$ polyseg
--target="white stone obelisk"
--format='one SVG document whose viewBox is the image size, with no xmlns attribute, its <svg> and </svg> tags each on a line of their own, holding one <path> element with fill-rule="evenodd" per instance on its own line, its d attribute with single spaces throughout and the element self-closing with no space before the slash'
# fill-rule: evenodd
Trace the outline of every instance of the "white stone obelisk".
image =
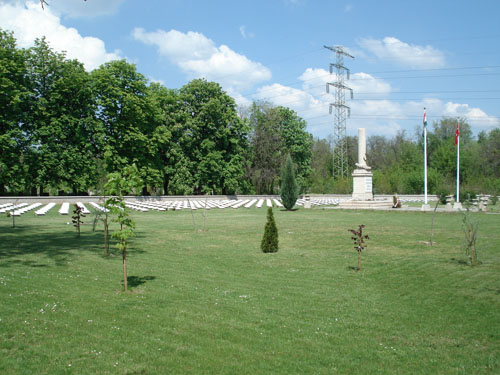
<svg viewBox="0 0 500 375">
<path fill-rule="evenodd" d="M 365 128 L 358 128 L 358 163 L 356 163 L 356 169 L 352 172 L 353 180 L 353 189 L 352 200 L 365 201 L 373 200 L 372 182 L 373 174 L 370 167 L 366 164 L 366 135 Z"/>
</svg>

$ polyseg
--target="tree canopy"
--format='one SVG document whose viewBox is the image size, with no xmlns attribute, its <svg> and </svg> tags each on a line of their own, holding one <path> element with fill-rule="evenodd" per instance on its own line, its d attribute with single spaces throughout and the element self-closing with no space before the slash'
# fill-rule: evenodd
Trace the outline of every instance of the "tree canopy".
<svg viewBox="0 0 500 375">
<path fill-rule="evenodd" d="M 177 90 L 150 81 L 126 60 L 111 61 L 90 72 L 85 71 L 83 64 L 53 50 L 44 38 L 36 40 L 33 47 L 26 49 L 18 48 L 12 32 L 0 30 L 0 195 L 88 194 L 101 191 L 109 173 L 122 173 L 125 167 L 135 164 L 143 185 L 140 194 L 279 194 L 281 186 L 280 171 L 287 155 L 291 156 L 299 193 L 351 193 L 351 176 L 336 179 L 332 177 L 332 158 L 334 146 L 330 140 L 314 139 L 307 129 L 307 123 L 294 110 L 264 102 L 255 102 L 247 108 L 238 108 L 233 98 L 226 93 L 218 83 L 196 78 Z M 456 150 L 454 142 L 457 121 L 460 121 L 461 178 L 462 190 L 496 193 L 500 192 L 500 128 L 483 131 L 475 138 L 465 118 L 446 117 L 434 123 L 428 134 L 428 172 L 430 193 L 446 190 L 453 191 L 456 171 Z M 423 141 L 421 137 L 412 139 L 402 131 L 391 138 L 377 135 L 367 138 L 367 162 L 374 170 L 374 193 L 423 193 Z M 357 158 L 357 137 L 347 136 L 348 164 L 352 168 Z"/>
</svg>

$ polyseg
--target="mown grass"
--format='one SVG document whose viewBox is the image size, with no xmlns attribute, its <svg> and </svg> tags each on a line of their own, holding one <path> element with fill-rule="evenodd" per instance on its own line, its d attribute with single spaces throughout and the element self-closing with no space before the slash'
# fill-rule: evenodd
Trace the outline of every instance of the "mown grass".
<svg viewBox="0 0 500 375">
<path fill-rule="evenodd" d="M 121 256 L 103 257 L 102 228 L 93 233 L 90 225 L 83 225 L 81 238 L 77 238 L 75 229 L 66 223 L 69 219 L 54 212 L 42 218 L 27 214 L 17 219 L 15 229 L 8 218 L 0 218 L 0 373 L 5 374 L 195 374 L 199 373 L 232 374 L 306 373 L 321 374 L 500 374 L 500 215 L 474 214 L 480 225 L 478 248 L 480 266 L 472 267 L 465 264 L 460 214 L 437 213 L 433 247 L 423 244 L 429 239 L 431 214 L 418 212 L 374 212 L 313 209 L 290 212 L 274 210 L 280 238 L 280 251 L 275 254 L 262 254 L 259 247 L 266 216 L 266 209 L 209 210 L 204 232 L 202 215 L 188 212 L 134 213 L 137 224 L 137 235 L 129 250 L 128 266 L 130 291 L 122 292 Z M 356 227 L 364 223 L 370 236 L 360 272 L 354 270 L 358 260 L 347 229 Z"/>
</svg>

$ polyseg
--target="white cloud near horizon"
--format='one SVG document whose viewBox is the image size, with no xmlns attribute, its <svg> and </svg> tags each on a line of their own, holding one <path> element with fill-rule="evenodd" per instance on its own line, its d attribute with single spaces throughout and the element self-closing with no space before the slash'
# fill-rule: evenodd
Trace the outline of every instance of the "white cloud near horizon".
<svg viewBox="0 0 500 375">
<path fill-rule="evenodd" d="M 50 46 L 56 51 L 61 52 L 65 51 L 68 58 L 73 59 L 77 59 L 82 62 L 87 70 L 92 70 L 104 63 L 113 60 L 123 58 L 120 51 L 107 52 L 103 41 L 98 38 L 87 36 L 82 36 L 76 29 L 62 25 L 60 17 L 56 15 L 46 6 L 44 11 L 38 2 L 29 1 L 24 4 L 16 3 L 0 3 L 0 28 L 12 31 L 19 47 L 26 48 L 33 46 L 35 39 L 45 36 Z"/>
<path fill-rule="evenodd" d="M 440 68 L 446 66 L 445 56 L 443 52 L 429 45 L 425 46 L 411 45 L 400 40 L 394 37 L 386 37 L 380 40 L 371 38 L 361 38 L 357 40 L 357 44 L 364 49 L 372 53 L 378 58 L 382 60 L 391 61 L 398 65 L 411 68 L 418 68 L 422 69 L 431 68 Z"/>
<path fill-rule="evenodd" d="M 148 32 L 141 28 L 135 28 L 131 35 L 137 40 L 148 45 L 152 45 L 156 47 L 159 55 L 166 57 L 192 79 L 202 77 L 220 83 L 226 90 L 234 92 L 250 88 L 254 85 L 271 79 L 271 71 L 260 63 L 252 61 L 245 56 L 234 51 L 226 45 L 217 46 L 215 42 L 201 33 L 190 31 L 184 33 L 173 29 L 169 31 L 159 30 Z"/>
<path fill-rule="evenodd" d="M 500 126 L 500 120 L 496 117 L 490 116 L 479 108 L 472 107 L 467 104 L 448 102 L 435 98 L 423 98 L 417 101 L 394 101 L 388 95 L 397 91 L 387 82 L 363 72 L 351 74 L 351 80 L 346 82 L 354 91 L 354 100 L 349 100 L 346 94 L 346 103 L 351 109 L 351 118 L 347 120 L 347 133 L 351 135 L 357 135 L 357 128 L 362 127 L 366 128 L 369 135 L 383 135 L 391 137 L 401 130 L 406 130 L 409 136 L 413 136 L 415 128 L 421 124 L 421 115 L 425 106 L 432 123 L 444 117 L 465 117 L 475 133 L 481 130 L 487 130 Z M 329 115 L 329 104 L 334 101 L 333 87 L 330 94 L 325 94 L 325 85 L 332 77 L 327 70 L 308 68 L 299 78 L 302 82 L 302 88 L 294 88 L 278 84 L 267 85 L 258 89 L 252 99 L 268 101 L 276 105 L 283 105 L 296 111 L 308 124 L 308 130 L 316 137 L 326 138 L 333 133 L 333 116 Z M 369 100 L 368 96 L 377 100 Z"/>
</svg>

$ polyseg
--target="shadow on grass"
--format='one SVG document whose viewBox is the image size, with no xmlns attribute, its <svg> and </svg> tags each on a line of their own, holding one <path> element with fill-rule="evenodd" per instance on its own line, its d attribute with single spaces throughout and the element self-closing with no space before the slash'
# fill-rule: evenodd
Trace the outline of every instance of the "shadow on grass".
<svg viewBox="0 0 500 375">
<path fill-rule="evenodd" d="M 450 258 L 452 259 L 450 260 L 454 263 L 462 265 L 470 265 L 470 263 L 465 259 Z"/>
<path fill-rule="evenodd" d="M 127 279 L 127 283 L 129 288 L 133 288 L 146 283 L 147 281 L 151 281 L 156 279 L 156 277 L 154 276 L 142 276 L 144 277 L 136 276 L 128 276 Z M 123 280 L 122 283 L 123 285 Z"/>
<path fill-rule="evenodd" d="M 65 227 L 59 228 L 55 228 L 52 226 L 37 226 L 23 225 L 25 226 L 7 227 L 0 227 L 0 267 L 7 267 L 17 265 L 22 265 L 34 267 L 64 266 L 75 255 L 76 251 L 82 251 L 99 254 L 104 254 L 103 236 L 103 232 L 99 231 L 93 232 L 89 231 L 82 232 L 80 237 L 77 237 L 76 231 L 67 230 Z M 27 255 L 42 255 L 37 262 L 28 260 L 15 259 Z M 132 253 L 141 253 L 144 251 L 134 249 Z M 110 242 L 110 248 L 114 244 Z M 49 262 L 45 262 L 48 258 Z"/>
<path fill-rule="evenodd" d="M 348 266 L 347 268 L 352 271 L 359 271 L 359 269 L 357 267 L 353 266 Z"/>
<path fill-rule="evenodd" d="M 288 210 L 285 208 L 279 210 L 284 212 L 289 211 L 293 211 L 291 212 L 295 211 L 297 211 L 300 209 L 298 208 L 294 208 L 290 210 Z"/>
</svg>

